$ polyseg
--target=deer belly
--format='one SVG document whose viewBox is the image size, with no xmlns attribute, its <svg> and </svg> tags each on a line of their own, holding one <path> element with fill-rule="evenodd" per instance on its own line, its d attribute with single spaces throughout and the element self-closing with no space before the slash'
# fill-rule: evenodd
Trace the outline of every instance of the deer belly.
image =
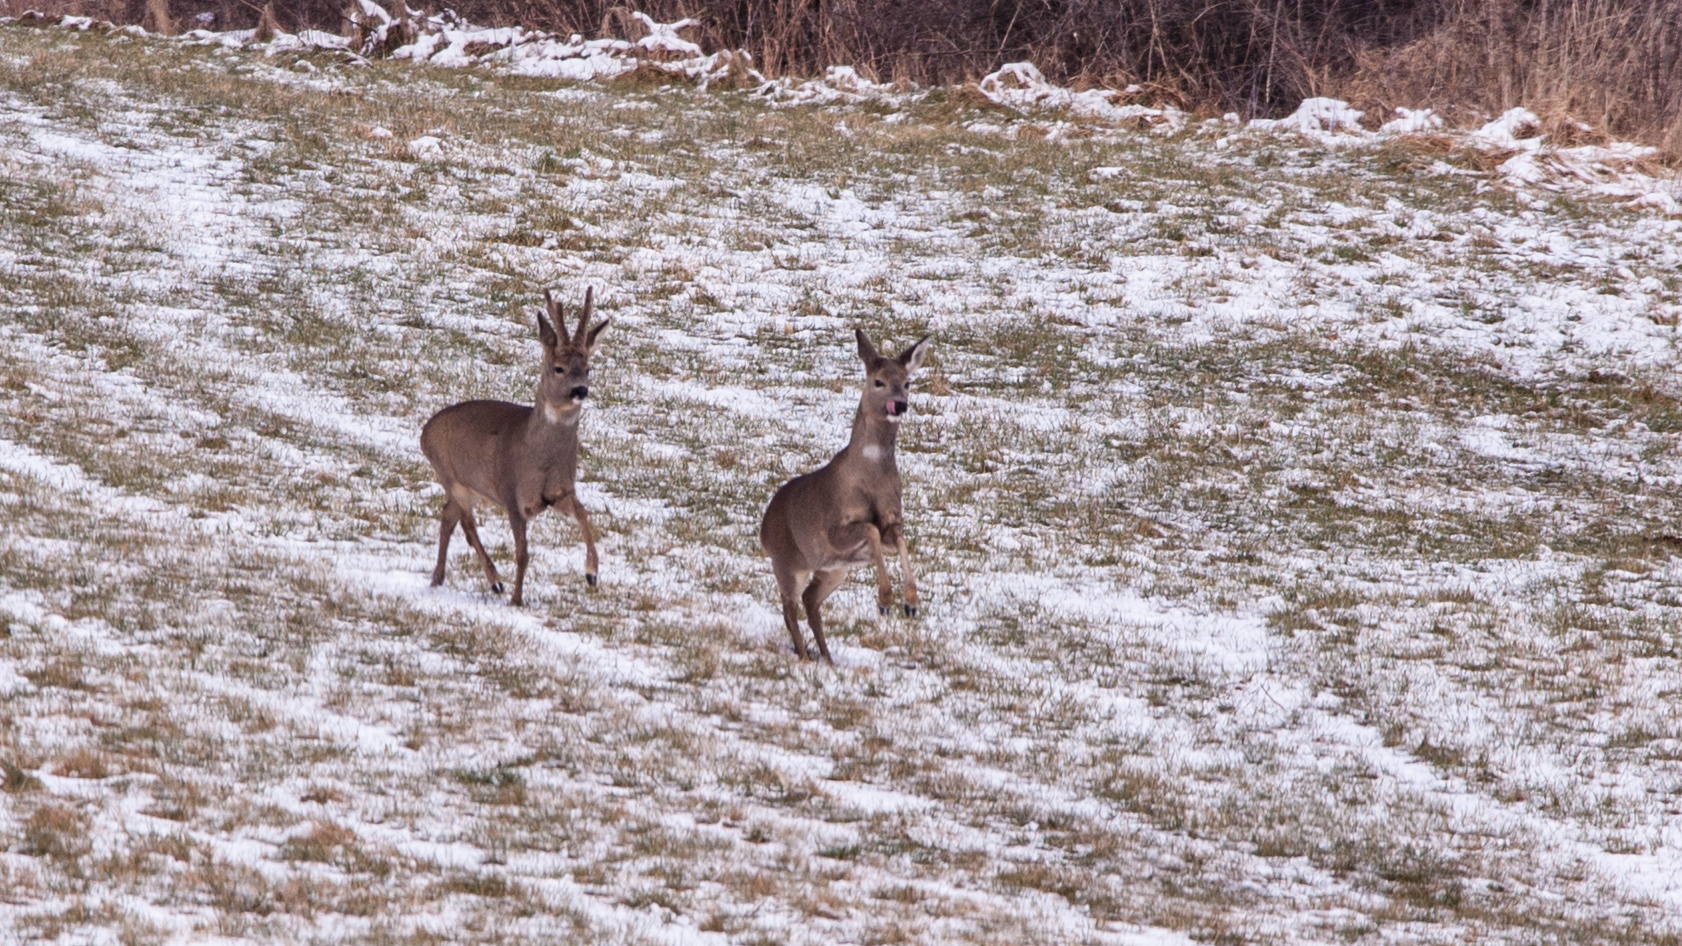
<svg viewBox="0 0 1682 946">
<path fill-rule="evenodd" d="M 859 549 L 855 549 L 840 557 L 831 567 L 851 568 L 870 563 L 872 559 L 870 549 L 866 546 Z"/>
<path fill-rule="evenodd" d="M 802 561 L 803 570 L 820 571 L 849 568 L 872 561 L 872 556 L 868 541 L 857 547 L 837 547 L 831 538 L 818 534 L 807 533 L 794 535 L 794 543 Z"/>
<path fill-rule="evenodd" d="M 546 494 L 537 497 L 523 504 L 522 512 L 525 517 L 532 518 L 546 510 L 570 497 L 572 493 L 568 491 L 561 493 L 558 499 Z"/>
<path fill-rule="evenodd" d="M 451 489 L 451 495 L 457 503 L 470 510 L 482 505 L 497 507 L 502 505 L 500 501 L 482 492 L 457 482 Z"/>
<path fill-rule="evenodd" d="M 841 549 L 834 549 L 830 562 L 824 567 L 831 568 L 843 567 L 849 568 L 873 562 L 873 552 L 869 540 L 864 540 L 849 548 Z"/>
</svg>

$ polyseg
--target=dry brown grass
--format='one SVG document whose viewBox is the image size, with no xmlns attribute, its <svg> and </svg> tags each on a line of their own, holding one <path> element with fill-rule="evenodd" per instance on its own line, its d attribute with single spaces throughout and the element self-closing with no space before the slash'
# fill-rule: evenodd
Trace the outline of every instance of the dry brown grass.
<svg viewBox="0 0 1682 946">
<path fill-rule="evenodd" d="M 1193 346 L 1170 319 L 1269 277 L 1241 275 L 1264 253 L 1301 262 L 1272 272 L 1333 305 L 1399 325 L 1415 298 L 1475 326 L 1512 287 L 1569 297 L 1592 320 L 1620 303 L 1588 296 L 1600 277 L 1520 253 L 1511 201 L 1470 176 L 1368 170 L 1369 149 L 1330 152 L 1259 138 L 1212 160 L 1197 133 L 1063 142 L 980 137 L 943 95 L 909 107 L 915 123 L 870 122 L 871 109 L 770 109 L 751 97 L 551 88 L 389 62 L 343 72 L 338 95 L 257 68 L 268 56 L 62 31 L 11 29 L 0 79 L 65 135 L 215 156 L 224 130 L 273 142 L 217 187 L 260 215 L 284 200 L 291 243 L 256 230 L 229 245 L 275 279 L 205 278 L 202 296 L 180 298 L 208 229 L 167 242 L 147 203 L 119 199 L 127 163 L 39 163 L 0 176 L 0 234 L 26 265 L 0 269 L 17 320 L 0 434 L 83 474 L 83 494 L 0 470 L 6 584 L 69 615 L 74 633 L 19 615 L 0 646 L 18 673 L 0 713 L 0 768 L 14 817 L 0 887 L 73 937 L 128 921 L 65 910 L 72 889 L 92 904 L 147 901 L 231 940 L 625 942 L 590 923 L 604 908 L 775 943 L 798 921 L 812 941 L 1075 942 L 1080 930 L 1033 928 L 1046 915 L 1165 926 L 1220 943 L 1289 935 L 1306 894 L 1376 936 L 1599 943 L 1602 918 L 1635 917 L 1628 941 L 1663 942 L 1671 919 L 1623 891 L 1602 894 L 1526 838 L 1432 820 L 1436 797 L 1392 793 L 1361 738 L 1345 755 L 1291 694 L 1330 693 L 1404 755 L 1512 805 L 1567 807 L 1588 836 L 1633 853 L 1672 800 L 1602 796 L 1600 774 L 1659 773 L 1681 727 L 1648 681 L 1674 677 L 1677 583 L 1661 552 L 1604 536 L 1672 533 L 1674 497 L 1657 488 L 1676 472 L 1670 378 L 1517 381 L 1447 356 L 1362 347 L 1356 316 L 1318 328 L 1226 329 Z M 542 601 L 518 615 L 467 584 L 419 599 L 358 576 L 419 573 L 437 510 L 410 436 L 378 449 L 257 401 L 263 382 L 216 367 L 237 358 L 335 392 L 359 415 L 409 431 L 445 397 L 526 396 L 531 287 L 561 265 L 601 280 L 622 320 L 588 443 L 619 576 L 593 593 L 579 587 L 571 524 L 545 519 Z M 865 580 L 845 592 L 836 636 L 866 660 L 811 673 L 750 622 L 771 588 L 751 528 L 789 458 L 822 458 L 844 425 L 852 366 L 831 363 L 830 312 L 904 338 L 941 324 L 939 364 L 905 442 L 932 618 L 876 623 Z M 1074 592 L 1139 595 L 1223 618 L 1277 611 L 1266 669 L 1227 670 L 1185 646 L 1202 621 L 1150 628 L 1047 607 L 1021 573 Z M 1538 211 L 1543 229 L 1634 251 L 1613 290 L 1671 278 L 1669 245 L 1604 237 L 1648 221 L 1612 205 Z M 782 182 L 857 189 L 859 199 L 917 214 L 876 247 L 822 230 L 828 212 L 782 196 Z M 1499 413 L 1551 460 L 1547 475 L 1425 440 Z M 1545 539 L 1559 557 L 1593 552 L 1596 579 L 1553 565 L 1557 591 L 1513 589 L 1489 557 L 1527 555 Z M 1109 277 L 1109 263 L 1163 266 L 1168 315 L 1139 319 Z M 452 162 L 393 168 L 372 127 L 409 137 L 443 127 Z M 693 395 L 737 383 L 787 406 L 786 417 L 734 416 Z M 1455 235 L 1484 220 L 1483 244 L 1398 238 L 1417 208 Z M 1470 705 L 1515 707 L 1485 744 L 1450 729 Z M 839 285 L 807 244 L 865 254 L 857 286 Z M 1029 281 L 1021 291 L 951 264 L 983 253 Z M 406 263 L 391 273 L 344 271 L 346 254 L 372 245 Z M 1422 168 L 1458 158 L 1450 138 L 1395 144 Z M 720 279 L 703 251 L 651 256 L 661 246 L 749 247 Z M 1530 777 L 1535 757 L 1577 759 L 1583 774 L 1552 786 Z M 1415 261 L 1417 298 L 1370 261 L 1378 251 Z M 162 525 L 119 502 L 75 514 L 114 492 L 180 512 Z M 581 240 L 548 256 L 500 237 L 513 231 Z M 1365 505 L 1402 489 L 1442 504 L 1420 513 Z M 215 531 L 186 516 L 232 506 L 250 530 Z M 88 819 L 92 850 L 66 845 L 64 810 Z M 1019 424 L 1023 402 L 1074 419 L 1037 428 Z M 1603 733 L 1590 718 L 1589 687 L 1618 715 Z M 1333 199 L 1359 213 L 1341 226 L 1315 222 Z M 1276 869 L 1327 881 L 1273 893 Z M 1533 488 L 1549 506 L 1488 515 Z M 1097 182 L 1087 169 L 1126 162 L 1134 179 Z M 686 185 L 651 198 L 638 169 Z M 736 371 L 737 338 L 771 371 Z M 1503 883 L 1497 902 L 1466 882 L 1471 876 Z M 919 315 L 877 315 L 902 295 Z M 195 473 L 220 489 L 172 490 Z M 1082 306 L 1116 320 L 1085 329 Z M 444 110 L 470 87 L 475 107 Z"/>
<path fill-rule="evenodd" d="M 144 10 L 142 26 L 153 33 L 171 34 L 175 32 L 174 21 L 170 14 L 167 0 L 146 0 Z"/>
<path fill-rule="evenodd" d="M 47 804 L 35 810 L 24 822 L 22 835 L 25 851 L 32 855 L 62 861 L 72 861 L 91 851 L 87 819 L 72 807 L 60 804 Z"/>
<path fill-rule="evenodd" d="M 1656 144 L 1671 155 L 1682 154 L 1682 18 L 1672 0 L 1541 0 L 1530 4 L 1513 0 L 1444 0 L 1436 26 L 1408 42 L 1390 47 L 1374 45 L 1359 52 L 1356 67 L 1338 87 L 1350 99 L 1378 109 L 1430 106 L 1462 121 L 1475 120 L 1521 104 L 1539 114 L 1552 140 L 1562 144 L 1598 143 L 1608 135 Z"/>
</svg>

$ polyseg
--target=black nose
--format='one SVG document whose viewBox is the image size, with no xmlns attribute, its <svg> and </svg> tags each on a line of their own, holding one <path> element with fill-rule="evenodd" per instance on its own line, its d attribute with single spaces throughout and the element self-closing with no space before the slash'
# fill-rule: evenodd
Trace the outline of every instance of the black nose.
<svg viewBox="0 0 1682 946">
<path fill-rule="evenodd" d="M 571 397 L 575 400 L 581 400 L 587 397 L 588 393 L 587 386 L 580 385 L 571 389 Z"/>
<path fill-rule="evenodd" d="M 908 409 L 908 402 L 899 400 L 895 400 L 892 404 L 893 414 L 897 416 L 905 413 Z"/>
</svg>

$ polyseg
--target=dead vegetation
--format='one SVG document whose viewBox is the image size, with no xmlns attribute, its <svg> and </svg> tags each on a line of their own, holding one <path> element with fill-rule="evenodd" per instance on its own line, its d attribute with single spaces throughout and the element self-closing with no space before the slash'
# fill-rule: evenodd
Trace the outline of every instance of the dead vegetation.
<svg viewBox="0 0 1682 946">
<path fill-rule="evenodd" d="M 1246 117 L 1284 114 L 1307 96 L 1333 96 L 1352 101 L 1380 121 L 1397 107 L 1431 107 L 1467 125 L 1522 104 L 1543 117 L 1557 142 L 1614 137 L 1658 146 L 1673 158 L 1682 154 L 1682 19 L 1671 0 L 1368 0 L 1358 3 L 1321 0 L 1274 5 L 1256 0 L 1127 0 L 1115 3 L 1052 3 L 1045 0 L 946 0 L 909 4 L 890 0 L 820 3 L 649 0 L 636 8 L 660 20 L 697 19 L 689 33 L 710 49 L 747 49 L 759 69 L 770 75 L 818 75 L 831 65 L 852 65 L 871 78 L 934 84 L 962 84 L 1011 61 L 1031 60 L 1055 81 L 1080 86 L 1102 85 L 1212 115 L 1234 110 Z M 218 0 L 0 0 L 0 15 L 30 9 L 130 22 L 167 34 L 187 24 L 232 28 L 339 29 L 345 21 L 339 0 L 284 0 L 264 7 Z M 473 22 L 637 39 L 644 27 L 614 0 L 465 0 L 453 9 Z"/>
</svg>

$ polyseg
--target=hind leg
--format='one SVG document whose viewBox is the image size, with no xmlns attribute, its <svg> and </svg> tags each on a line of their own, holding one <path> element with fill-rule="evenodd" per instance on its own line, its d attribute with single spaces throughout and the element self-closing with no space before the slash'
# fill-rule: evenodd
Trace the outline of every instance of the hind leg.
<svg viewBox="0 0 1682 946">
<path fill-rule="evenodd" d="M 461 520 L 463 509 L 453 498 L 447 498 L 441 514 L 441 519 L 438 556 L 436 566 L 431 578 L 431 587 L 439 587 L 445 578 L 448 548 L 455 528 Z"/>
<path fill-rule="evenodd" d="M 480 557 L 491 591 L 496 594 L 502 594 L 504 589 L 497 571 L 491 558 L 480 540 L 472 510 L 464 507 L 461 517 L 462 530 L 469 543 Z"/>
<path fill-rule="evenodd" d="M 846 568 L 817 571 L 803 594 L 803 603 L 819 651 L 823 658 L 833 666 L 834 662 L 827 648 L 820 611 L 822 602 L 838 587 L 845 578 Z"/>
<path fill-rule="evenodd" d="M 776 577 L 779 589 L 785 626 L 789 633 L 796 653 L 802 661 L 810 658 L 799 623 L 799 616 L 796 603 L 800 589 L 808 574 L 790 569 L 775 569 Z"/>
</svg>

